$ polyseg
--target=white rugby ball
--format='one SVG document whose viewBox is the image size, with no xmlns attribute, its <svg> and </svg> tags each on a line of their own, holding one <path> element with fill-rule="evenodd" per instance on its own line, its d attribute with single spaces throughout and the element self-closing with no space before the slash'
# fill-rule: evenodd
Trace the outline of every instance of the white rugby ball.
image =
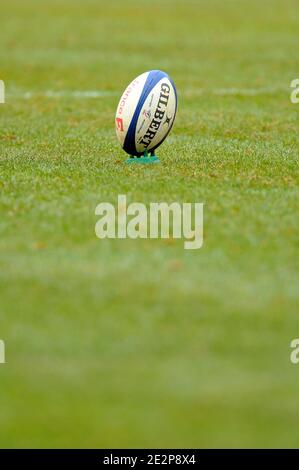
<svg viewBox="0 0 299 470">
<path fill-rule="evenodd" d="M 124 92 L 119 102 L 116 113 L 115 121 L 117 137 L 123 149 L 130 155 L 139 156 L 143 155 L 145 151 L 152 152 L 162 143 L 170 131 L 172 127 L 175 117 L 177 108 L 177 95 L 175 85 L 169 76 L 164 72 L 157 70 L 151 70 L 140 75 L 131 82 Z"/>
</svg>

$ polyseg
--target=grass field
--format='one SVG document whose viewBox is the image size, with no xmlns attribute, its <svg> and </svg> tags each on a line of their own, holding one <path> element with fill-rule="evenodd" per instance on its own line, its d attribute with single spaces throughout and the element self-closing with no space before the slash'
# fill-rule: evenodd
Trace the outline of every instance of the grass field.
<svg viewBox="0 0 299 470">
<path fill-rule="evenodd" d="M 299 9 L 298 0 L 230 1 L 215 0 L 57 1 L 11 0 L 0 6 L 0 78 L 6 82 L 6 104 L 0 106 L 0 261 L 0 338 L 5 341 L 7 364 L 0 366 L 0 447 L 281 447 L 299 446 L 299 367 L 290 363 L 290 341 L 299 336 L 298 237 L 299 199 L 299 105 L 290 104 L 290 81 L 299 77 L 298 45 Z M 124 166 L 125 155 L 114 136 L 114 112 L 123 89 L 136 76 L 149 69 L 163 69 L 172 76 L 179 91 L 179 110 L 173 131 L 158 152 L 162 164 L 151 167 Z M 128 202 L 204 202 L 204 247 L 198 251 L 184 251 L 182 240 L 98 240 L 94 234 L 96 204 L 105 201 L 116 203 L 118 193 L 127 195 Z M 98 91 L 94 98 L 88 91 Z"/>
</svg>

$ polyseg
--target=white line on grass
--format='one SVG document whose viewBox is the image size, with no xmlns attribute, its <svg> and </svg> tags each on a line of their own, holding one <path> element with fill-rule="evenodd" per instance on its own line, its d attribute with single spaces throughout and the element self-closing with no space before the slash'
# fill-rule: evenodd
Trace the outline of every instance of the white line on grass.
<svg viewBox="0 0 299 470">
<path fill-rule="evenodd" d="M 49 90 L 44 91 L 26 91 L 24 92 L 20 91 L 10 92 L 9 95 L 16 98 L 27 99 L 38 97 L 42 97 L 58 99 L 63 98 L 86 99 L 93 99 L 117 96 L 120 96 L 120 93 L 116 91 L 100 90 L 63 90 L 59 91 Z M 183 90 L 181 92 L 182 96 L 193 97 L 204 95 L 233 96 L 253 96 L 269 94 L 270 95 L 280 92 L 288 92 L 287 87 L 278 86 L 276 87 L 244 88 L 238 88 L 234 87 L 230 88 L 213 88 L 209 89 L 205 88 L 194 88 Z"/>
<path fill-rule="evenodd" d="M 279 92 L 288 92 L 288 88 L 281 86 L 277 86 L 275 87 L 271 87 L 249 88 L 238 88 L 234 87 L 230 88 L 216 88 L 212 89 L 198 88 L 191 89 L 186 91 L 185 95 L 190 97 L 200 95 L 210 94 L 223 96 L 227 95 L 236 96 L 253 96 L 269 94 L 275 94 Z"/>
<path fill-rule="evenodd" d="M 87 98 L 90 99 L 108 97 L 112 96 L 116 96 L 119 94 L 116 92 L 100 90 L 94 90 L 78 91 L 80 90 L 72 91 L 58 91 L 48 90 L 46 91 L 36 91 L 16 92 L 12 92 L 11 96 L 24 99 L 29 99 L 41 96 L 41 97 L 52 98 L 76 98 L 83 99 Z"/>
</svg>

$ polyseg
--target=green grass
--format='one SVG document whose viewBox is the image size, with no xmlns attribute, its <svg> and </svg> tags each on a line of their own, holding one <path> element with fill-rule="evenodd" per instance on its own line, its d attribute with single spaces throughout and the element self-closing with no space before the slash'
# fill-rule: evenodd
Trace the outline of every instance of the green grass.
<svg viewBox="0 0 299 470">
<path fill-rule="evenodd" d="M 6 82 L 6 104 L 0 106 L 0 338 L 6 341 L 7 365 L 0 365 L 1 447 L 251 447 L 297 447 L 299 438 L 298 418 L 299 366 L 290 364 L 290 340 L 299 336 L 298 241 L 299 196 L 298 151 L 299 106 L 290 104 L 290 81 L 298 76 L 298 47 L 299 6 L 296 0 L 120 1 L 33 1 L 12 0 L 0 6 L 0 78 Z M 114 133 L 114 114 L 121 92 L 136 75 L 157 67 L 170 73 L 178 87 L 179 109 L 173 132 L 159 150 L 161 165 L 152 167 L 126 166 Z M 116 203 L 117 194 L 126 194 L 129 201 L 205 202 L 204 247 L 198 251 L 185 251 L 182 240 L 98 240 L 94 233 L 96 204 L 105 201 Z M 108 93 L 99 99 L 72 98 L 70 91 L 101 90 Z M 47 90 L 66 93 L 62 96 L 46 97 Z M 34 93 L 29 99 L 24 98 L 26 92 Z"/>
</svg>

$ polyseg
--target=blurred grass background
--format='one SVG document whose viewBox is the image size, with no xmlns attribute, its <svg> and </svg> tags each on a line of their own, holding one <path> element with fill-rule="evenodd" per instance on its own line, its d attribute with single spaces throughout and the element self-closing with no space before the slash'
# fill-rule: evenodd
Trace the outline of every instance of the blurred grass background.
<svg viewBox="0 0 299 470">
<path fill-rule="evenodd" d="M 298 243 L 298 119 L 299 107 L 290 103 L 290 81 L 298 77 L 298 40 L 299 6 L 297 0 L 173 1 L 63 1 L 12 0 L 1 5 L 0 54 L 0 78 L 6 82 L 6 104 L 0 106 L 0 338 L 6 341 L 7 364 L 0 366 L 0 447 L 289 447 L 299 445 L 298 414 L 299 368 L 290 363 L 290 340 L 299 336 Z M 178 88 L 179 108 L 174 130 L 158 152 L 162 164 L 153 168 L 125 167 L 125 157 L 114 136 L 114 112 L 123 89 L 138 73 L 159 68 L 170 73 Z M 105 200 L 116 204 L 118 194 L 126 194 L 129 201 L 205 202 L 204 247 L 198 251 L 184 251 L 182 240 L 98 240 L 94 233 L 96 204 Z M 101 90 L 102 98 L 74 97 L 73 91 Z"/>
</svg>

